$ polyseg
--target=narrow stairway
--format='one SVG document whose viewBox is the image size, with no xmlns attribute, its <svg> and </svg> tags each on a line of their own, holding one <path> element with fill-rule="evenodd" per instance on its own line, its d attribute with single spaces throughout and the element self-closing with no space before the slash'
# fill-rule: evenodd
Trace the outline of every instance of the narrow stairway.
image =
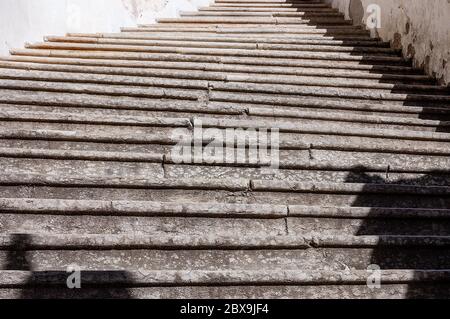
<svg viewBox="0 0 450 319">
<path fill-rule="evenodd" d="M 220 0 L 195 12 L 182 12 L 180 18 L 159 19 L 157 24 L 139 26 L 111 34 L 73 34 L 45 37 L 45 42 L 29 44 L 0 59 L 0 210 L 0 298 L 407 298 L 450 297 L 450 93 L 403 58 L 401 53 L 357 26 L 322 1 L 248 0 Z M 172 151 L 180 141 L 179 131 L 189 135 L 195 143 L 206 146 L 212 137 L 196 134 L 198 124 L 221 133 L 234 128 L 242 136 L 254 129 L 279 131 L 279 169 L 266 167 L 269 163 L 219 160 L 212 163 L 201 156 L 181 164 Z M 81 289 L 69 289 L 65 282 L 73 269 L 81 269 Z M 270 141 L 270 150 L 276 150 L 276 142 Z M 248 147 L 257 142 L 248 139 Z"/>
</svg>

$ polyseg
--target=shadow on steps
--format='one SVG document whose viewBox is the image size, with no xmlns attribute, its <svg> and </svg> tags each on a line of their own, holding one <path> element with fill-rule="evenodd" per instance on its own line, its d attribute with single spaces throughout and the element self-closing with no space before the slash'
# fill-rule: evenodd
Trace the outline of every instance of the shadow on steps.
<svg viewBox="0 0 450 319">
<path fill-rule="evenodd" d="M 450 96 L 450 88 L 441 87 L 437 90 L 417 87 L 408 88 L 405 84 L 410 85 L 416 85 L 437 86 L 437 82 L 430 78 L 417 81 L 412 78 L 408 80 L 395 80 L 395 76 L 404 74 L 415 75 L 424 75 L 423 70 L 411 69 L 409 73 L 402 73 L 401 67 L 412 67 L 412 61 L 407 61 L 398 63 L 380 62 L 373 59 L 378 53 L 369 53 L 356 48 L 349 54 L 361 56 L 360 65 L 369 66 L 369 73 L 375 73 L 380 75 L 379 82 L 394 84 L 390 92 L 404 95 L 404 100 L 391 102 L 398 105 L 423 108 L 416 116 L 420 119 L 437 121 L 432 131 L 450 133 L 450 102 L 432 98 L 435 96 Z M 382 269 L 450 269 L 450 259 L 445 257 L 450 255 L 450 250 L 442 248 L 430 249 L 431 248 L 391 249 L 381 246 L 374 248 L 370 263 L 378 265 Z M 450 232 L 449 224 L 438 225 L 422 220 L 415 220 L 416 226 L 409 229 L 407 224 L 394 226 L 376 221 L 374 201 L 370 199 L 370 195 L 361 195 L 352 203 L 353 207 L 373 207 L 373 213 L 368 216 L 360 226 L 356 235 L 377 235 L 384 234 L 389 235 L 402 234 L 411 236 L 424 234 L 428 235 L 439 234 L 448 236 Z M 450 209 L 450 198 L 436 197 L 422 201 L 419 199 L 406 201 L 402 201 L 401 196 L 385 197 L 378 207 L 430 208 L 445 209 Z M 447 284 L 437 285 L 423 283 L 409 285 L 405 298 L 450 298 L 450 289 Z M 411 179 L 396 180 L 395 184 L 430 186 L 435 185 L 448 186 L 450 171 L 448 173 L 438 172 L 425 174 L 419 178 Z M 388 175 L 384 178 L 371 176 L 369 170 L 364 167 L 358 167 L 346 177 L 346 182 L 350 183 L 377 184 L 391 184 Z M 352 18 L 359 21 L 364 17 L 364 12 L 355 12 L 364 10 L 360 0 L 352 0 L 349 4 Z M 337 35 L 333 28 L 328 25 L 323 25 L 308 23 L 308 25 L 319 27 L 326 30 L 324 35 L 336 39 L 344 39 L 342 35 Z M 353 41 L 346 36 L 341 46 L 353 47 Z M 367 102 L 386 104 L 391 103 L 385 100 L 372 100 Z M 401 52 L 392 52 L 388 56 L 402 57 Z M 423 99 L 420 95 L 431 96 Z M 299 3 L 296 1 L 287 1 L 293 3 Z M 404 114 L 395 114 L 400 117 Z M 305 19 L 309 15 L 305 13 Z M 396 67 L 400 67 L 396 72 Z"/>
<path fill-rule="evenodd" d="M 108 299 L 129 299 L 132 297 L 128 289 L 119 285 L 101 286 L 95 286 L 83 285 L 83 277 L 96 278 L 100 281 L 110 278 L 118 278 L 123 282 L 132 282 L 131 276 L 125 271 L 80 271 L 80 280 L 81 288 L 68 288 L 67 281 L 72 272 L 60 271 L 44 271 L 33 272 L 33 268 L 27 257 L 27 251 L 31 248 L 32 244 L 31 237 L 26 234 L 12 234 L 12 243 L 8 251 L 6 264 L 4 270 L 24 271 L 28 271 L 32 273 L 20 286 L 11 288 L 20 292 L 14 296 L 17 298 L 24 299 L 56 299 L 60 298 L 71 299 L 91 299 L 95 298 Z"/>
</svg>

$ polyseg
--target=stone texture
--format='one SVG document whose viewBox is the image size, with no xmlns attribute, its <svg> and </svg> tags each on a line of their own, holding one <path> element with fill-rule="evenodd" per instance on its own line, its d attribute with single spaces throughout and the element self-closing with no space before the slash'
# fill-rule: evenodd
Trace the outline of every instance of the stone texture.
<svg viewBox="0 0 450 319">
<path fill-rule="evenodd" d="M 399 49 L 351 22 L 324 1 L 246 0 L 220 0 L 195 12 L 183 12 L 180 19 L 161 19 L 159 23 L 128 27 L 117 33 L 71 33 L 64 36 L 47 36 L 42 43 L 31 43 L 0 60 L 0 239 L 0 297 L 9 298 L 376 298 L 441 298 L 450 296 L 450 159 L 450 92 L 417 69 Z M 194 123 L 222 134 L 227 129 L 241 129 L 238 138 L 246 137 L 244 129 L 279 128 L 279 169 L 268 170 L 268 160 L 226 162 L 223 158 L 211 163 L 195 153 L 192 162 L 180 164 L 172 154 L 174 145 L 185 139 L 203 147 L 212 141 L 211 136 L 198 136 Z M 82 290 L 65 289 L 68 266 L 76 263 L 82 269 Z M 367 286 L 369 264 L 380 266 L 381 288 L 373 290 Z M 248 139 L 244 146 L 232 142 L 233 152 L 257 145 L 256 139 Z M 216 143 L 223 146 L 224 139 L 218 136 Z"/>
</svg>

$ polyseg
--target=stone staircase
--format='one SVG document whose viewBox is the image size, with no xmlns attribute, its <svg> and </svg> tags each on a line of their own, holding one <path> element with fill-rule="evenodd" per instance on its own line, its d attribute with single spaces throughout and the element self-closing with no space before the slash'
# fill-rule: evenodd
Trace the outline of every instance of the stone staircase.
<svg viewBox="0 0 450 319">
<path fill-rule="evenodd" d="M 450 90 L 437 85 L 386 43 L 370 37 L 369 32 L 346 21 L 340 13 L 320 1 L 250 0 L 220 0 L 195 12 L 182 12 L 180 18 L 159 20 L 157 24 L 126 28 L 115 34 L 74 34 L 47 37 L 43 43 L 28 44 L 0 60 L 0 159 L 2 171 L 0 175 L 0 298 L 25 298 L 381 298 L 450 297 Z M 179 163 L 172 154 L 180 128 L 192 135 L 199 120 L 204 128 L 230 129 L 267 128 L 279 128 L 279 170 L 267 171 L 263 162 Z M 69 264 L 81 267 L 81 289 L 66 288 Z M 366 285 L 373 272 L 368 265 L 379 265 L 380 287 Z M 210 141 L 204 136 L 192 138 L 201 145 Z"/>
</svg>

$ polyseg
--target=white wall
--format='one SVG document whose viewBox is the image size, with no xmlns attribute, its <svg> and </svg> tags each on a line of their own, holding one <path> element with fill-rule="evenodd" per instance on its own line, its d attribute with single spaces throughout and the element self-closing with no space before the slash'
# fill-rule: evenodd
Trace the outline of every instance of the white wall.
<svg viewBox="0 0 450 319">
<path fill-rule="evenodd" d="M 135 26 L 140 23 L 153 23 L 157 17 L 176 17 L 179 11 L 194 11 L 197 7 L 209 4 L 211 0 L 0 0 L 0 55 L 7 55 L 10 48 L 21 48 L 25 42 L 32 42 L 41 41 L 45 35 L 63 35 L 68 32 L 118 32 L 123 26 Z"/>
<path fill-rule="evenodd" d="M 414 65 L 425 70 L 427 74 L 431 75 L 445 85 L 450 85 L 450 0 L 326 0 L 342 12 L 349 18 L 353 19 L 355 24 L 364 23 L 368 15 L 366 11 L 369 4 L 378 4 L 381 9 L 381 27 L 377 31 L 378 35 L 383 39 L 392 43 L 394 47 L 401 48 L 405 56 L 413 58 Z"/>
</svg>

